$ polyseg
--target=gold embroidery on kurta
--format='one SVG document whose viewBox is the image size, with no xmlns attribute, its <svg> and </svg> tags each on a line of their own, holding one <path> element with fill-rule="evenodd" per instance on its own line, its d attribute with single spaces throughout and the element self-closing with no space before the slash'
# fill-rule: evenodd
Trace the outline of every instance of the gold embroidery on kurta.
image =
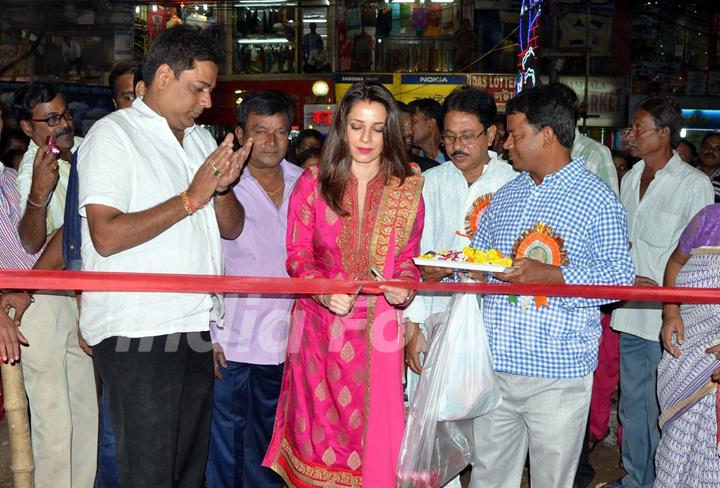
<svg viewBox="0 0 720 488">
<path fill-rule="evenodd" d="M 347 463 L 350 468 L 354 470 L 355 470 L 359 469 L 362 463 L 359 454 L 355 451 L 354 450 L 348 458 L 348 462 Z"/>
<path fill-rule="evenodd" d="M 296 417 L 295 430 L 299 433 L 303 433 L 306 431 L 307 427 L 307 420 L 303 415 L 299 415 Z"/>
<path fill-rule="evenodd" d="M 332 447 L 328 447 L 328 448 L 323 455 L 322 458 L 323 461 L 326 465 L 331 466 L 336 463 L 336 456 Z"/>
<path fill-rule="evenodd" d="M 331 339 L 335 340 L 340 337 L 343 333 L 344 329 L 343 325 L 340 319 L 336 318 L 332 323 L 329 330 Z"/>
<path fill-rule="evenodd" d="M 331 226 L 335 225 L 339 217 L 338 216 L 330 207 L 326 207 L 325 214 L 325 220 L 327 224 Z"/>
<path fill-rule="evenodd" d="M 355 409 L 351 414 L 349 419 L 349 423 L 350 427 L 354 429 L 360 427 L 362 423 L 362 416 L 359 410 Z"/>
<path fill-rule="evenodd" d="M 356 488 L 362 486 L 362 479 L 360 474 L 355 469 L 353 474 L 346 471 L 341 468 L 335 467 L 330 470 L 318 465 L 311 465 L 298 458 L 293 451 L 287 440 L 283 438 L 281 444 L 282 454 L 288 464 L 287 468 L 291 470 L 294 477 L 298 478 L 303 482 L 309 485 L 315 485 L 327 488 L 347 488 L 352 487 Z M 288 483 L 290 482 L 285 471 L 285 467 L 276 460 L 273 464 L 272 469 L 279 472 Z"/>
<path fill-rule="evenodd" d="M 348 363 L 354 359 L 355 355 L 355 351 L 351 343 L 348 341 L 343 347 L 340 354 L 341 359 L 345 362 Z"/>
<path fill-rule="evenodd" d="M 322 402 L 327 398 L 328 394 L 328 389 L 326 383 L 322 380 L 317 386 L 315 390 L 315 395 L 318 400 L 318 401 Z"/>
<path fill-rule="evenodd" d="M 300 220 L 303 225 L 308 226 L 312 223 L 312 211 L 310 207 L 307 203 L 302 203 L 300 209 Z"/>
<path fill-rule="evenodd" d="M 325 433 L 324 428 L 320 425 L 317 425 L 317 424 L 313 426 L 312 433 L 312 439 L 315 443 L 319 443 L 325 440 Z"/>
<path fill-rule="evenodd" d="M 340 392 L 338 396 L 338 401 L 342 407 L 347 407 L 350 403 L 352 401 L 352 397 L 350 392 L 346 385 L 344 386 Z"/>
<path fill-rule="evenodd" d="M 326 413 L 326 418 L 330 424 L 334 425 L 335 424 L 339 421 L 339 415 L 337 410 L 334 406 L 330 406 Z"/>
<path fill-rule="evenodd" d="M 311 457 L 313 452 L 312 445 L 309 439 L 303 443 L 303 444 L 300 449 L 301 454 L 306 457 Z"/>
<path fill-rule="evenodd" d="M 335 382 L 339 380 L 341 377 L 341 371 L 338 365 L 334 362 L 332 362 L 328 368 L 328 377 L 331 382 Z"/>
</svg>

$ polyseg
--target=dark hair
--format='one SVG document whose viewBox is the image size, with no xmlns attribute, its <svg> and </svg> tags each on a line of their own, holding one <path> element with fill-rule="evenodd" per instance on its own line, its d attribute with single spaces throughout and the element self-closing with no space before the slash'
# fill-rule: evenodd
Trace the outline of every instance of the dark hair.
<svg viewBox="0 0 720 488">
<path fill-rule="evenodd" d="M 134 72 L 133 83 L 133 90 L 135 95 L 138 96 L 135 92 L 137 85 L 140 81 L 144 81 L 143 71 L 144 67 L 144 62 L 139 62 L 141 63 L 138 63 Z"/>
<path fill-rule="evenodd" d="M 704 136 L 702 140 L 701 145 L 706 143 L 707 139 L 714 136 L 720 137 L 720 131 L 713 131 L 709 132 Z M 686 142 L 687 144 L 687 139 L 682 139 L 681 142 Z M 692 152 L 696 155 L 698 154 L 695 150 Z M 694 146 L 693 145 L 693 150 L 694 148 Z"/>
<path fill-rule="evenodd" d="M 574 119 L 576 124 L 579 119 L 580 113 L 578 109 L 578 97 L 576 92 L 572 88 L 567 85 L 562 83 L 557 82 L 552 84 L 553 88 L 562 96 L 565 98 L 567 103 L 573 107 L 574 115 Z"/>
<path fill-rule="evenodd" d="M 313 157 L 321 157 L 322 150 L 316 147 L 312 147 L 308 149 L 301 152 L 297 155 L 297 160 L 296 164 L 301 167 L 304 165 L 307 160 Z"/>
<path fill-rule="evenodd" d="M 451 111 L 456 111 L 474 114 L 485 129 L 495 124 L 497 116 L 497 107 L 493 96 L 484 91 L 470 87 L 465 86 L 453 91 L 445 100 L 442 107 L 443 113 L 443 119 Z"/>
<path fill-rule="evenodd" d="M 403 113 L 411 115 L 414 113 L 413 109 L 407 104 L 403 102 L 399 101 L 396 101 L 396 103 L 400 112 Z"/>
<path fill-rule="evenodd" d="M 429 98 L 422 98 L 420 99 L 416 99 L 408 104 L 413 114 L 418 110 L 426 117 L 434 119 L 439 130 L 442 126 L 442 118 L 443 112 L 441 104 L 436 100 Z"/>
<path fill-rule="evenodd" d="M 652 117 L 658 129 L 668 128 L 670 133 L 670 144 L 672 148 L 676 148 L 680 140 L 680 131 L 682 127 L 682 114 L 681 109 L 676 99 L 670 96 L 652 96 L 641 101 L 636 107 L 636 111 L 643 110 L 649 113 Z"/>
<path fill-rule="evenodd" d="M 376 82 L 357 82 L 349 88 L 335 110 L 331 127 L 323 148 L 319 174 L 321 195 L 336 214 L 343 216 L 349 214 L 342 206 L 342 200 L 350 175 L 352 162 L 348 148 L 346 126 L 349 113 L 357 102 L 366 101 L 380 103 L 386 108 L 387 116 L 383 133 L 384 140 L 379 171 L 387 185 L 392 177 L 400 178 L 402 184 L 407 176 L 412 174 L 403 145 L 400 114 L 393 96 L 384 86 Z"/>
<path fill-rule="evenodd" d="M 520 113 L 525 115 L 529 124 L 537 131 L 545 127 L 551 127 L 561 145 L 569 149 L 573 146 L 576 125 L 574 116 L 575 108 L 566 97 L 557 89 L 556 84 L 550 84 L 525 89 L 510 100 L 507 105 L 507 114 Z"/>
<path fill-rule="evenodd" d="M 681 143 L 682 144 L 686 144 L 689 148 L 691 152 L 691 158 L 692 160 L 688 162 L 694 165 L 695 165 L 696 162 L 698 157 L 698 152 L 696 146 L 689 140 L 685 138 L 681 138 L 678 142 L 678 145 L 675 147 L 679 147 Z M 704 144 L 705 140 L 703 140 Z"/>
<path fill-rule="evenodd" d="M 300 143 L 302 141 L 307 138 L 314 138 L 322 142 L 324 142 L 325 137 L 322 133 L 315 129 L 304 129 L 300 131 L 293 141 L 293 147 L 297 147 Z"/>
<path fill-rule="evenodd" d="M 10 146 L 12 139 L 19 139 L 24 141 L 26 148 L 29 142 L 29 139 L 22 130 L 15 128 L 4 128 L 0 136 L 0 156 L 4 156 Z"/>
<path fill-rule="evenodd" d="M 196 62 L 209 61 L 219 65 L 220 60 L 219 49 L 215 42 L 200 29 L 186 24 L 180 24 L 164 31 L 155 39 L 149 50 L 143 66 L 143 78 L 148 88 L 152 84 L 156 72 L 161 65 L 168 64 L 177 79 L 183 71 L 193 69 Z"/>
<path fill-rule="evenodd" d="M 15 91 L 13 96 L 12 107 L 15 116 L 18 122 L 23 120 L 28 121 L 32 119 L 32 111 L 37 104 L 51 102 L 59 93 L 56 86 L 48 83 L 38 82 L 33 82 L 24 85 Z"/>
<path fill-rule="evenodd" d="M 2 161 L 5 166 L 11 168 L 15 169 L 14 164 L 13 165 L 14 160 L 18 158 L 22 158 L 26 152 L 20 149 L 13 149 L 6 152 L 2 157 Z"/>
<path fill-rule="evenodd" d="M 278 90 L 265 90 L 251 93 L 243 100 L 237 110 L 237 125 L 244 130 L 250 113 L 254 113 L 261 116 L 270 116 L 278 114 L 286 115 L 287 119 L 288 128 L 291 126 L 295 109 L 295 105 L 291 98 L 286 94 Z"/>
<path fill-rule="evenodd" d="M 117 91 L 116 82 L 119 77 L 126 74 L 134 74 L 136 69 L 136 62 L 133 60 L 124 60 L 115 64 L 112 69 L 109 76 L 109 85 L 114 99 L 117 95 Z M 133 85 L 134 88 L 134 82 Z"/>
</svg>

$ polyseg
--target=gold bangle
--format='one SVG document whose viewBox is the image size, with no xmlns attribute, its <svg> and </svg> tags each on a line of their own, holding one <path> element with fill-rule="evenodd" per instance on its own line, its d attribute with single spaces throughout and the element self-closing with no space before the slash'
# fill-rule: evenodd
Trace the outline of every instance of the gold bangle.
<svg viewBox="0 0 720 488">
<path fill-rule="evenodd" d="M 185 191 L 180 194 L 184 209 L 188 216 L 193 215 L 197 210 L 194 206 L 191 200 L 186 191 Z"/>
</svg>

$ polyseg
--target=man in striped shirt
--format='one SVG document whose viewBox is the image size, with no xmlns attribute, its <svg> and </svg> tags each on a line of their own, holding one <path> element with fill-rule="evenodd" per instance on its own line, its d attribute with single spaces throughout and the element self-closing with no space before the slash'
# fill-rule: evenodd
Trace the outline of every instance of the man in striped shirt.
<svg viewBox="0 0 720 488">
<path fill-rule="evenodd" d="M 30 255 L 26 253 L 22 247 L 17 229 L 20 218 L 20 196 L 16 181 L 17 173 L 12 169 L 0 163 L 0 268 L 9 269 L 28 269 L 32 267 L 39 254 Z M 18 329 L 22 315 L 30 303 L 29 297 L 23 293 L 3 293 L 0 297 L 0 348 L 0 359 L 4 362 L 18 360 L 20 355 L 19 348 L 20 343 L 27 345 L 27 341 Z M 9 309 L 14 309 L 14 321 L 8 316 Z M 2 114 L 0 110 L 0 132 L 2 132 Z"/>
</svg>

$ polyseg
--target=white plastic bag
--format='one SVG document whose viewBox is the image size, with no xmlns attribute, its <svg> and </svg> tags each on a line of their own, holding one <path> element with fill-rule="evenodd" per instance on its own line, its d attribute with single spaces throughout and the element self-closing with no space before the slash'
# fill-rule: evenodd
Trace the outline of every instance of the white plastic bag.
<svg viewBox="0 0 720 488">
<path fill-rule="evenodd" d="M 444 362 L 444 380 L 441 384 L 445 387 L 440 397 L 437 419 L 441 421 L 466 419 L 480 416 L 493 410 L 501 403 L 501 397 L 493 367 L 491 354 L 477 295 L 473 294 L 462 294 L 453 298 L 449 308 L 450 313 L 445 326 L 443 342 L 438 349 L 438 359 Z"/>
<path fill-rule="evenodd" d="M 433 331 L 419 384 L 413 398 L 398 462 L 398 486 L 402 488 L 436 488 L 448 482 L 470 463 L 472 454 L 473 418 L 490 412 L 500 404 L 501 398 L 493 369 L 487 338 L 476 294 L 456 294 L 445 311 L 428 318 L 428 329 Z"/>
</svg>

